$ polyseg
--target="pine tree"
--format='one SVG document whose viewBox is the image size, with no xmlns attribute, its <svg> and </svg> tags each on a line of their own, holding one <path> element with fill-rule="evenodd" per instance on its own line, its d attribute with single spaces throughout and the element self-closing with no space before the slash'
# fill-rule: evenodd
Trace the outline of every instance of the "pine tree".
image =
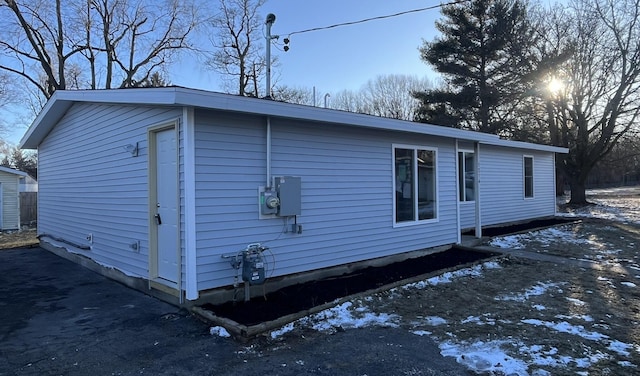
<svg viewBox="0 0 640 376">
<path fill-rule="evenodd" d="M 524 99 L 534 76 L 535 60 L 530 52 L 535 40 L 535 34 L 527 15 L 526 4 L 519 0 L 472 0 L 442 7 L 443 19 L 436 22 L 436 27 L 443 34 L 432 42 L 425 41 L 420 50 L 422 59 L 442 75 L 444 82 L 443 87 L 415 94 L 421 103 L 416 120 L 454 127 L 478 130 L 484 132 L 498 134 L 510 133 L 510 129 L 517 123 L 516 111 L 518 102 Z"/>
</svg>

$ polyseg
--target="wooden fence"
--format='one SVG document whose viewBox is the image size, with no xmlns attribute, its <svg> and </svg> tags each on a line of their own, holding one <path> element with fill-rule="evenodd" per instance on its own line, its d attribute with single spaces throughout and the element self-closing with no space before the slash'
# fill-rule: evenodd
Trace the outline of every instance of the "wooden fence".
<svg viewBox="0 0 640 376">
<path fill-rule="evenodd" d="M 22 225 L 28 225 L 37 222 L 37 192 L 20 192 L 20 220 Z"/>
</svg>

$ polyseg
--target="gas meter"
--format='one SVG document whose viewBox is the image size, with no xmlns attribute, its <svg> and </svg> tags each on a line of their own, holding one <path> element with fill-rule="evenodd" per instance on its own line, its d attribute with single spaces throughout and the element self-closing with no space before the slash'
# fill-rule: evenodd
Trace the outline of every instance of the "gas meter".
<svg viewBox="0 0 640 376">
<path fill-rule="evenodd" d="M 259 244 L 250 244 L 242 254 L 242 276 L 243 280 L 251 285 L 260 284 L 264 283 L 265 277 L 265 264 L 262 252 L 267 249 L 267 248 Z"/>
</svg>

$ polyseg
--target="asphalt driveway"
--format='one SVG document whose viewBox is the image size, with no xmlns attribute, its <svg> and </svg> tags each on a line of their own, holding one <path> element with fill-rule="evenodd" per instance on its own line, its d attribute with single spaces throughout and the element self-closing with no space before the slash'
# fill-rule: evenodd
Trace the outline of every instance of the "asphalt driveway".
<svg viewBox="0 0 640 376">
<path fill-rule="evenodd" d="M 0 250 L 0 375 L 306 375 L 470 375 L 451 358 L 441 357 L 437 346 L 426 336 L 417 336 L 402 328 L 368 328 L 289 339 L 284 342 L 272 343 L 265 338 L 244 344 L 209 334 L 209 326 L 181 309 L 129 288 L 39 248 Z"/>
</svg>

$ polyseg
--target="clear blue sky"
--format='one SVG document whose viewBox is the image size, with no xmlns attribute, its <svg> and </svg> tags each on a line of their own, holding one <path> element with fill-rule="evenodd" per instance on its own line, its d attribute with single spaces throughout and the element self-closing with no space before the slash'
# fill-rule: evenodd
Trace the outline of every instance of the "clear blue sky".
<svg viewBox="0 0 640 376">
<path fill-rule="evenodd" d="M 420 60 L 418 48 L 422 45 L 422 39 L 431 40 L 436 36 L 434 21 L 440 17 L 439 8 L 349 26 L 292 35 L 288 52 L 272 47 L 272 55 L 279 57 L 280 65 L 274 72 L 273 79 L 276 83 L 291 86 L 316 87 L 319 96 L 326 92 L 335 92 L 345 89 L 357 89 L 368 80 L 382 74 L 408 74 L 420 77 L 428 76 L 435 78 L 429 67 Z M 277 44 L 281 47 L 283 38 L 292 32 L 391 14 L 433 6 L 440 3 L 432 0 L 405 0 L 401 1 L 379 0 L 269 0 L 262 8 L 262 20 L 270 12 L 277 16 L 272 28 L 272 35 L 281 35 Z M 212 90 L 220 90 L 214 73 L 199 70 L 173 70 L 171 80 L 173 84 Z"/>
<path fill-rule="evenodd" d="M 278 56 L 280 63 L 273 73 L 273 82 L 294 87 L 316 88 L 318 97 L 345 89 L 356 90 L 370 79 L 382 74 L 405 74 L 435 78 L 429 67 L 420 60 L 418 48 L 422 45 L 422 39 L 433 40 L 437 33 L 434 27 L 435 20 L 440 17 L 440 10 L 436 9 L 407 14 L 395 17 L 331 29 L 291 35 L 290 49 L 287 53 L 276 47 L 272 47 L 272 56 Z M 261 10 L 261 17 L 263 21 L 268 13 L 273 13 L 277 16 L 272 28 L 272 34 L 281 36 L 277 44 L 281 48 L 283 38 L 290 33 L 313 28 L 354 21 L 439 5 L 438 1 L 430 0 L 268 0 Z M 194 60 L 185 57 L 171 67 L 169 77 L 171 84 L 201 89 L 219 91 L 223 90 L 219 77 L 213 72 L 206 70 Z M 18 143 L 27 128 L 20 127 L 6 137 L 10 143 Z"/>
</svg>

